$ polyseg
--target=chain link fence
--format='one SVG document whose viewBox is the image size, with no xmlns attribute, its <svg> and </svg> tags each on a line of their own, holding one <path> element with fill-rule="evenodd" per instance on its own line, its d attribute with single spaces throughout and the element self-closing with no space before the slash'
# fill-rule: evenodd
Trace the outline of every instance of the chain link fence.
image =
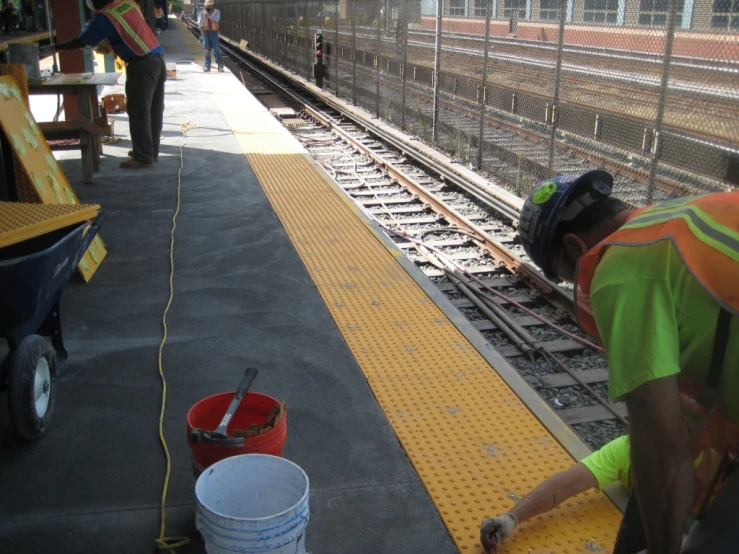
<svg viewBox="0 0 739 554">
<path fill-rule="evenodd" d="M 323 35 L 323 60 L 328 70 L 322 86 L 332 93 L 451 155 L 456 161 L 476 169 L 521 195 L 550 175 L 579 173 L 601 166 L 616 176 L 616 194 L 636 205 L 704 191 L 730 190 L 739 186 L 739 2 L 728 0 L 242 0 L 221 3 L 221 34 L 234 41 L 248 40 L 250 49 L 306 79 L 312 79 L 316 53 L 316 32 Z"/>
</svg>

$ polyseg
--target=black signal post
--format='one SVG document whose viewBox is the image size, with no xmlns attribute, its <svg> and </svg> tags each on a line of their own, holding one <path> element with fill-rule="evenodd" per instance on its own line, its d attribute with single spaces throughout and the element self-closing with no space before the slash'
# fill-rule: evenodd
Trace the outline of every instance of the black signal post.
<svg viewBox="0 0 739 554">
<path fill-rule="evenodd" d="M 323 62 L 323 55 L 324 51 L 323 42 L 323 35 L 322 30 L 318 30 L 315 35 L 315 53 L 314 74 L 315 82 L 318 87 L 323 88 L 323 79 L 326 73 L 326 67 Z"/>
</svg>

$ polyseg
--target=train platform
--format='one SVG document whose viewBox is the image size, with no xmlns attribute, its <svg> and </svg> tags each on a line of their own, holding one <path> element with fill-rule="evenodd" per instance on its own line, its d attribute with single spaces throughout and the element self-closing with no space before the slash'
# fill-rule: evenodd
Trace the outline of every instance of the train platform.
<svg viewBox="0 0 739 554">
<path fill-rule="evenodd" d="M 177 552 L 203 552 L 203 545 L 194 529 L 194 482 L 185 433 L 186 410 L 203 397 L 235 388 L 246 365 L 261 369 L 252 389 L 286 401 L 288 408 L 288 437 L 283 456 L 303 467 L 311 481 L 308 551 L 340 554 L 479 553 L 479 522 L 504 512 L 540 480 L 570 464 L 585 451 L 575 438 L 426 279 L 352 202 L 233 73 L 201 72 L 198 43 L 179 22 L 170 20 L 170 29 L 160 36 L 168 62 L 177 63 L 177 79 L 168 80 L 162 149 L 153 169 L 128 171 L 117 168 L 130 148 L 126 116 L 114 116 L 120 141 L 107 146 L 94 185 L 82 185 L 79 159 L 67 153 L 60 162 L 82 202 L 101 204 L 107 215 L 101 233 L 109 254 L 90 283 L 71 282 L 62 301 L 62 321 L 70 359 L 59 380 L 57 407 L 51 430 L 42 440 L 27 444 L 16 440 L 4 410 L 0 410 L 0 541 L 2 553 L 154 552 L 159 529 L 159 504 L 165 464 L 157 434 L 161 394 L 157 355 L 162 336 L 161 320 L 170 292 L 170 233 L 175 212 L 173 271 L 174 294 L 162 360 L 169 390 L 164 430 L 174 465 L 168 491 L 166 536 L 188 536 L 192 541 Z M 610 552 L 621 514 L 604 494 L 588 492 L 523 528 L 503 551 L 522 554 Z"/>
</svg>

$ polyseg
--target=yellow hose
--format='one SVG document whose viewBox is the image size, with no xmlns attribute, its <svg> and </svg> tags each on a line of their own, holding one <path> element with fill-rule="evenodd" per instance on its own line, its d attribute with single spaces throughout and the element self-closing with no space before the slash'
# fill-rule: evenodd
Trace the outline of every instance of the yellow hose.
<svg viewBox="0 0 739 554">
<path fill-rule="evenodd" d="M 165 550 L 170 553 L 174 553 L 176 549 L 189 543 L 190 539 L 186 537 L 166 537 L 166 501 L 171 471 L 171 458 L 164 434 L 164 417 L 166 408 L 167 392 L 167 386 L 163 368 L 163 351 L 168 335 L 167 316 L 174 298 L 174 255 L 176 220 L 180 210 L 181 202 L 181 177 L 184 164 L 184 147 L 186 143 L 186 134 L 188 130 L 194 127 L 189 121 L 181 125 L 182 139 L 180 150 L 180 165 L 177 177 L 177 195 L 176 208 L 172 218 L 172 225 L 170 235 L 170 252 L 169 297 L 162 318 L 163 333 L 158 352 L 158 370 L 162 385 L 161 405 L 158 429 L 159 437 L 166 460 L 166 472 L 160 500 L 160 530 L 159 535 L 155 542 L 160 550 Z"/>
</svg>

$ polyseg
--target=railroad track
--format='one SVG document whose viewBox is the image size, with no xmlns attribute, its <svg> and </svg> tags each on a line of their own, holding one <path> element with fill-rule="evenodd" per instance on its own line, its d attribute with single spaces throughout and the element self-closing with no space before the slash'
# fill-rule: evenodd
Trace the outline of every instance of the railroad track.
<svg viewBox="0 0 739 554">
<path fill-rule="evenodd" d="M 500 203 L 493 205 L 482 195 L 439 178 L 438 173 L 410 160 L 405 153 L 373 135 L 370 126 L 360 125 L 336 111 L 305 95 L 254 65 L 233 47 L 221 44 L 229 56 L 260 79 L 242 76 L 246 86 L 271 87 L 276 93 L 259 96 L 365 213 L 375 220 L 497 350 L 593 449 L 625 432 L 624 406 L 610 404 L 607 399 L 607 361 L 602 351 L 592 348 L 569 317 L 572 306 L 570 293 L 555 286 L 531 266 L 517 239 L 515 224 L 517 214 Z"/>
</svg>

